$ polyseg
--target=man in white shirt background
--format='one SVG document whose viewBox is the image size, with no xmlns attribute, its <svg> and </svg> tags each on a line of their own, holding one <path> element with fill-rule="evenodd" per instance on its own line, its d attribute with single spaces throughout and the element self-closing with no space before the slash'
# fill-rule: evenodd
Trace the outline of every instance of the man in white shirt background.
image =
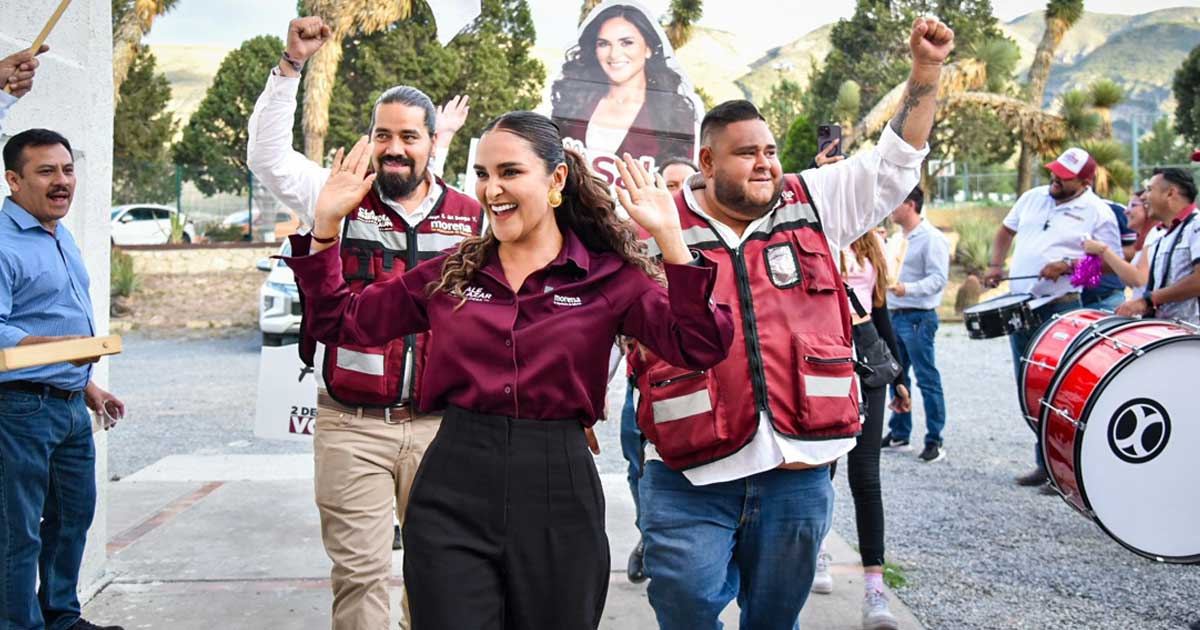
<svg viewBox="0 0 1200 630">
<path fill-rule="evenodd" d="M 1096 172 L 1096 161 L 1081 148 L 1070 148 L 1054 161 L 1046 165 L 1051 174 L 1051 185 L 1030 189 L 1019 198 L 996 233 L 985 283 L 994 287 L 1005 278 L 1004 262 L 1015 236 L 1016 247 L 1012 258 L 1010 288 L 1013 293 L 1027 293 L 1044 302 L 1032 312 L 1043 321 L 1056 314 L 1082 308 L 1080 290 L 1070 282 L 1074 262 L 1084 257 L 1083 240 L 1098 240 L 1115 251 L 1121 251 L 1121 239 L 1117 222 L 1110 207 L 1092 191 L 1091 185 Z M 1043 461 L 1039 437 L 1035 449 L 1036 468 L 1015 480 L 1022 486 L 1046 486 L 1049 480 Z M 1035 330 L 1016 332 L 1009 337 L 1015 376 L 1018 381 L 1021 360 Z"/>
</svg>

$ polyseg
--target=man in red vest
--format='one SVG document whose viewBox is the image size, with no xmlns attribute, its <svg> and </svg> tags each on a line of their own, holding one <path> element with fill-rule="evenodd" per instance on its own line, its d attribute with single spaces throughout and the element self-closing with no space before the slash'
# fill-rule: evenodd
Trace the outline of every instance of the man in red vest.
<svg viewBox="0 0 1200 630">
<path fill-rule="evenodd" d="M 759 111 L 748 101 L 725 102 L 707 113 L 701 128 L 700 171 L 675 198 L 688 246 L 719 262 L 713 299 L 734 306 L 735 338 L 727 359 L 708 371 L 679 370 L 641 349 L 630 353 L 639 389 L 638 424 L 649 442 L 639 492 L 649 598 L 662 630 L 707 630 L 722 627 L 717 616 L 736 596 L 744 629 L 793 629 L 812 583 L 820 543 L 829 528 L 833 497 L 828 464 L 852 449 L 861 426 L 851 338 L 849 303 L 830 248 L 840 250 L 888 216 L 917 183 L 935 113 L 940 68 L 953 47 L 953 32 L 933 17 L 915 20 L 910 37 L 913 67 L 899 111 L 874 148 L 835 164 L 793 175 L 782 174 L 774 138 Z M 876 627 L 874 609 L 885 604 L 881 584 L 869 585 L 863 619 Z"/>
<path fill-rule="evenodd" d="M 332 626 L 335 630 L 381 630 L 389 625 L 388 580 L 392 574 L 393 510 L 402 523 L 416 469 L 440 425 L 440 415 L 422 415 L 417 411 L 428 333 L 397 340 L 384 347 L 325 347 L 319 370 L 318 415 L 314 434 L 315 488 L 324 545 L 333 565 L 331 576 L 333 593 Z M 465 108 L 449 108 L 459 114 L 444 127 L 436 127 L 438 116 L 431 99 L 415 87 L 397 86 L 383 92 L 374 106 L 369 134 L 373 143 L 372 168 L 377 174 L 375 186 L 343 224 L 340 245 L 344 274 L 352 292 L 400 274 L 483 230 L 483 212 L 477 201 L 453 189 L 432 173 L 436 155 L 444 146 L 461 125 Z M 269 79 L 249 123 L 248 164 L 260 181 L 309 225 L 318 194 L 330 171 L 291 149 L 292 129 L 300 72 L 304 63 L 322 46 L 331 33 L 319 17 L 298 18 L 290 23 L 286 51 Z M 318 349 L 315 340 L 304 334 L 300 344 L 301 356 L 311 366 Z"/>
</svg>

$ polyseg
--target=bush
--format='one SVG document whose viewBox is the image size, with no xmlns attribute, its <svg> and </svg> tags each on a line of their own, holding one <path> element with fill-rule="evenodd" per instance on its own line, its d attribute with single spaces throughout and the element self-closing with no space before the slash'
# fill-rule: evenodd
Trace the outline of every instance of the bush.
<svg viewBox="0 0 1200 630">
<path fill-rule="evenodd" d="M 207 229 L 204 235 L 210 242 L 233 242 L 245 240 L 245 235 L 246 229 L 244 225 L 232 225 L 228 226 L 216 225 Z"/>
<path fill-rule="evenodd" d="M 140 285 L 140 280 L 135 271 L 133 257 L 119 249 L 114 247 L 111 252 L 110 260 L 111 292 L 111 297 L 129 297 Z"/>
<path fill-rule="evenodd" d="M 955 261 L 965 269 L 967 273 L 979 273 L 986 270 L 989 262 L 990 250 L 996 230 L 996 225 L 994 221 L 984 216 L 963 214 L 954 221 L 954 228 L 959 237 L 955 253 Z"/>
</svg>

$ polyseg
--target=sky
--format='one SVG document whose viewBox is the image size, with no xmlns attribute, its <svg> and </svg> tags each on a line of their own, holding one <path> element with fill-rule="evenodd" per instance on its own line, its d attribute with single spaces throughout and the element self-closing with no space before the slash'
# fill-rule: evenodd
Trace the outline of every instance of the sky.
<svg viewBox="0 0 1200 630">
<path fill-rule="evenodd" d="M 203 44 L 235 49 L 242 41 L 261 34 L 285 35 L 287 22 L 295 15 L 296 0 L 183 0 L 175 10 L 156 21 L 152 31 L 145 41 L 151 45 L 177 44 L 194 45 Z M 797 39 L 809 31 L 853 14 L 854 0 L 791 2 L 796 8 L 787 19 L 778 19 L 778 13 L 771 10 L 780 4 L 779 0 L 706 0 L 700 25 L 729 31 L 745 40 L 747 46 L 759 52 Z M 538 35 L 538 45 L 564 49 L 575 36 L 578 2 L 571 0 L 529 0 Z M 1131 14 L 1178 6 L 1200 7 L 1200 0 L 1086 0 L 1085 9 L 1094 12 Z M 1046 0 L 993 0 L 994 11 L 1000 20 L 1006 21 L 1045 7 Z M 651 10 L 661 11 L 668 6 L 670 0 L 642 0 Z"/>
</svg>

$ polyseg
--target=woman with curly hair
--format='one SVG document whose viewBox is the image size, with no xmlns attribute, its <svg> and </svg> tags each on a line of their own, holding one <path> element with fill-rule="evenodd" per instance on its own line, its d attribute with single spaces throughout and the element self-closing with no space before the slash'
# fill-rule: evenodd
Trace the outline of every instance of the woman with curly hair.
<svg viewBox="0 0 1200 630">
<path fill-rule="evenodd" d="M 552 116 L 570 146 L 585 147 L 594 166 L 611 173 L 608 166 L 626 152 L 644 161 L 652 172 L 655 163 L 669 157 L 694 159 L 698 108 L 686 94 L 683 76 L 668 65 L 669 47 L 644 11 L 636 5 L 618 3 L 598 10 L 584 25 L 578 43 L 567 52 L 561 76 L 552 86 Z"/>
<path fill-rule="evenodd" d="M 646 254 L 631 225 L 618 220 L 607 186 L 590 172 L 579 154 L 564 149 L 555 125 L 543 115 L 514 111 L 488 123 L 477 148 L 476 195 L 489 217 L 488 231 L 394 279 L 374 284 L 355 296 L 347 289 L 334 245 L 339 224 L 373 184 L 365 138 L 343 159 L 339 150 L 330 179 L 318 198 L 312 235 L 293 239 L 294 257 L 288 260 L 306 297 L 306 321 L 316 338 L 327 343 L 379 346 L 408 334 L 432 330 L 428 361 L 420 383 L 421 410 L 445 409 L 443 422 L 417 473 L 404 525 L 404 574 L 415 628 L 471 628 L 582 629 L 598 627 L 607 589 L 609 564 L 602 489 L 588 447 L 594 440 L 587 428 L 604 415 L 608 352 L 617 334 L 632 336 L 677 365 L 700 371 L 724 359 L 733 336 L 730 309 L 710 302 L 716 267 L 688 251 L 681 234 L 678 214 L 661 178 L 654 181 L 628 156 L 620 171 L 629 186 L 619 196 L 630 216 L 656 239 L 663 252 L 661 269 Z M 656 276 L 664 273 L 669 290 Z"/>
</svg>

